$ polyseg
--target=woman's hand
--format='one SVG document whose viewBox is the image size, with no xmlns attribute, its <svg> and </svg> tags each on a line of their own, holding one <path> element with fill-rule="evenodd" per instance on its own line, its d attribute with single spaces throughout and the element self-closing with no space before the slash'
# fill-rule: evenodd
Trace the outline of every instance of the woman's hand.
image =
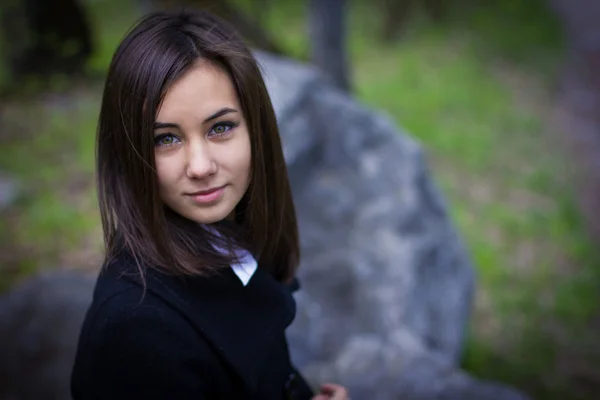
<svg viewBox="0 0 600 400">
<path fill-rule="evenodd" d="M 319 394 L 313 397 L 312 400 L 350 400 L 347 391 L 343 386 L 335 384 L 330 383 L 326 383 L 321 386 Z"/>
</svg>

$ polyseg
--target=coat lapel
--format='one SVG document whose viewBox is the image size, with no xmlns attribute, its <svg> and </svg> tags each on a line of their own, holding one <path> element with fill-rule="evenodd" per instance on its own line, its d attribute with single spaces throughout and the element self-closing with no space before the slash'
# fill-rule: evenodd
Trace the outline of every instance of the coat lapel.
<svg viewBox="0 0 600 400">
<path fill-rule="evenodd" d="M 245 287 L 231 268 L 225 268 L 217 275 L 206 278 L 181 278 L 163 274 L 153 269 L 148 269 L 147 278 L 147 290 L 158 296 L 165 302 L 181 312 L 195 328 L 199 334 L 209 342 L 227 365 L 238 375 L 251 392 L 257 391 L 259 370 L 267 360 L 270 345 L 276 340 L 281 340 L 285 328 L 290 325 L 295 316 L 296 306 L 290 290 L 276 280 L 266 271 L 259 267 Z M 130 276 L 126 279 L 135 280 L 139 285 L 139 280 Z"/>
</svg>

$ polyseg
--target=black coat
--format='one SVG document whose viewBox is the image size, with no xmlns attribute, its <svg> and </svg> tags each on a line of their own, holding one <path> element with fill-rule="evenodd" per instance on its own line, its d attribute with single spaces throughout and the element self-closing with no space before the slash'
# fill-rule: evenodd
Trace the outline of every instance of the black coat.
<svg viewBox="0 0 600 400">
<path fill-rule="evenodd" d="M 208 278 L 176 278 L 148 268 L 145 293 L 136 275 L 135 265 L 130 258 L 123 256 L 104 268 L 97 281 L 93 300 L 82 327 L 71 383 L 73 400 L 105 399 L 109 400 L 130 399 L 260 399 L 311 399 L 312 393 L 306 382 L 292 366 L 284 332 L 295 316 L 295 304 L 291 288 L 281 284 L 259 267 L 245 287 L 230 267 L 218 275 Z"/>
</svg>

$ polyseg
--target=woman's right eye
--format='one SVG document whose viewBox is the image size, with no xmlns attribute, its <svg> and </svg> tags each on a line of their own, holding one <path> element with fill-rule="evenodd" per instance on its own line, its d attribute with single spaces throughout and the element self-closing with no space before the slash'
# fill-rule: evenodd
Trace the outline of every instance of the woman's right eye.
<svg viewBox="0 0 600 400">
<path fill-rule="evenodd" d="M 175 144 L 179 142 L 179 139 L 175 136 L 171 134 L 163 134 L 158 136 L 157 135 L 154 139 L 155 143 L 155 146 L 170 146 Z"/>
</svg>

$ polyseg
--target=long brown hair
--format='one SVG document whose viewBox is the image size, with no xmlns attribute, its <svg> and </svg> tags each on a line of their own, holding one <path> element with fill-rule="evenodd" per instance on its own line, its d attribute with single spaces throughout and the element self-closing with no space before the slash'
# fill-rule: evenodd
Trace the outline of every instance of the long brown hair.
<svg viewBox="0 0 600 400">
<path fill-rule="evenodd" d="M 275 114 L 257 62 L 238 34 L 225 22 L 208 13 L 186 10 L 185 11 L 152 13 L 138 22 L 121 42 L 112 59 L 104 90 L 97 134 L 97 170 L 99 203 L 104 235 L 107 262 L 125 250 L 137 260 L 141 274 L 145 267 L 155 267 L 170 273 L 188 275 L 203 275 L 231 263 L 236 258 L 233 253 L 221 254 L 209 244 L 226 237 L 226 247 L 231 249 L 234 244 L 242 244 L 254 254 L 261 268 L 266 268 L 277 280 L 284 281 L 291 279 L 299 262 L 298 230 L 294 207 Z M 236 225 L 215 224 L 216 235 L 166 208 L 159 197 L 154 155 L 153 124 L 166 92 L 173 83 L 201 59 L 219 65 L 228 73 L 235 87 L 249 131 L 251 143 L 251 176 L 249 188 L 236 208 Z"/>
</svg>

